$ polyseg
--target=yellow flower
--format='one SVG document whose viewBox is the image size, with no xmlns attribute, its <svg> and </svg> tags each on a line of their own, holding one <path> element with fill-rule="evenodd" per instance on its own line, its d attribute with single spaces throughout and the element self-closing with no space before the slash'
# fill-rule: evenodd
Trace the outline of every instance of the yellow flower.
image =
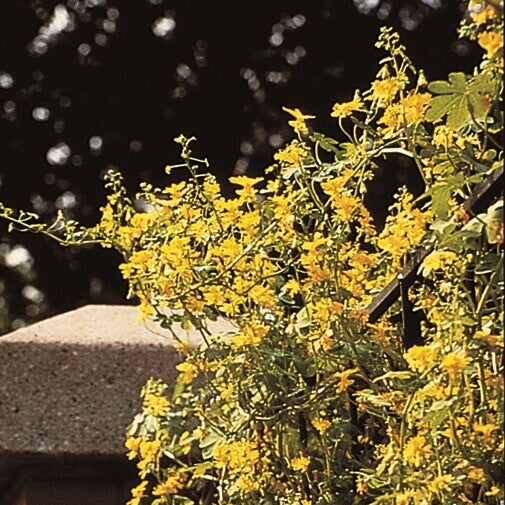
<svg viewBox="0 0 505 505">
<path fill-rule="evenodd" d="M 340 118 L 344 118 L 350 116 L 354 111 L 358 111 L 362 105 L 361 99 L 359 98 L 359 94 L 356 92 L 354 97 L 352 101 L 343 103 L 335 103 L 332 110 L 331 117 Z"/>
<path fill-rule="evenodd" d="M 128 279 L 132 276 L 135 271 L 135 266 L 131 263 L 123 263 L 119 265 L 119 269 L 121 272 L 122 276 L 124 279 Z"/>
<path fill-rule="evenodd" d="M 203 183 L 203 189 L 205 193 L 213 199 L 218 197 L 220 194 L 221 189 L 220 184 L 213 180 L 205 180 Z"/>
<path fill-rule="evenodd" d="M 444 491 L 448 489 L 449 485 L 452 481 L 452 475 L 441 475 L 443 476 L 438 476 L 428 482 L 428 488 L 431 492 L 438 493 Z"/>
<path fill-rule="evenodd" d="M 433 144 L 437 147 L 443 146 L 446 149 L 452 147 L 454 143 L 453 139 L 454 131 L 446 126 L 442 125 L 436 127 L 434 131 L 433 138 Z"/>
<path fill-rule="evenodd" d="M 474 505 L 474 501 L 469 499 L 464 493 L 458 493 L 457 497 L 463 504 L 468 505 Z"/>
<path fill-rule="evenodd" d="M 494 8 L 490 5 L 470 13 L 472 20 L 476 23 L 483 23 L 496 17 L 496 12 Z"/>
<path fill-rule="evenodd" d="M 248 235 L 252 236 L 256 234 L 259 230 L 260 220 L 261 222 L 261 216 L 258 210 L 253 211 L 242 214 L 238 220 L 238 227 Z"/>
<path fill-rule="evenodd" d="M 358 197 L 343 193 L 345 194 L 340 195 L 332 197 L 332 206 L 335 211 L 335 217 L 343 222 L 349 222 L 351 219 L 355 211 L 359 208 L 361 201 Z"/>
<path fill-rule="evenodd" d="M 431 94 L 427 93 L 417 93 L 406 97 L 402 99 L 401 104 L 404 109 L 405 120 L 411 124 L 416 124 L 424 120 L 426 108 L 430 102 L 431 98 Z"/>
<path fill-rule="evenodd" d="M 104 207 L 100 208 L 102 215 L 99 225 L 100 228 L 107 233 L 111 232 L 117 225 L 115 218 L 113 209 L 110 204 L 106 204 Z"/>
<path fill-rule="evenodd" d="M 295 143 L 291 143 L 283 149 L 278 152 L 274 156 L 274 160 L 282 162 L 289 166 L 300 166 L 304 160 L 307 155 L 306 150 L 299 145 Z"/>
<path fill-rule="evenodd" d="M 498 427 L 495 425 L 490 423 L 484 424 L 479 423 L 474 421 L 473 425 L 473 429 L 477 434 L 481 434 L 482 435 L 484 439 L 489 440 L 491 435 L 494 431 L 498 430 Z"/>
<path fill-rule="evenodd" d="M 458 259 L 458 255 L 451 251 L 434 251 L 427 256 L 423 261 L 423 265 L 426 269 L 431 270 L 438 270 L 443 269 L 451 265 Z"/>
<path fill-rule="evenodd" d="M 156 312 L 155 308 L 149 303 L 146 301 L 142 301 L 140 305 L 139 304 L 138 309 L 140 313 L 137 318 L 135 322 L 140 322 L 146 319 L 148 319 L 152 317 Z"/>
<path fill-rule="evenodd" d="M 297 134 L 306 135 L 309 133 L 305 121 L 308 119 L 314 119 L 316 116 L 308 115 L 304 115 L 298 108 L 292 109 L 286 107 L 281 108 L 287 112 L 294 117 L 294 120 L 290 120 L 288 123 L 295 131 Z"/>
<path fill-rule="evenodd" d="M 142 230 L 128 226 L 120 226 L 117 231 L 117 239 L 119 243 L 123 248 L 127 250 L 131 249 L 134 240 L 142 235 Z"/>
<path fill-rule="evenodd" d="M 310 463 L 310 458 L 302 455 L 302 453 L 300 453 L 298 457 L 292 458 L 290 464 L 291 464 L 291 468 L 295 471 L 302 471 L 302 472 L 306 471 Z"/>
<path fill-rule="evenodd" d="M 141 501 L 146 495 L 146 488 L 148 484 L 148 482 L 146 481 L 142 481 L 138 486 L 134 487 L 131 491 L 132 498 L 127 502 L 127 505 L 139 505 Z"/>
<path fill-rule="evenodd" d="M 388 106 L 384 112 L 383 116 L 378 122 L 379 124 L 383 124 L 386 126 L 385 131 L 386 134 L 390 134 L 402 124 L 402 109 L 400 105 L 395 103 Z"/>
<path fill-rule="evenodd" d="M 317 258 L 322 257 L 324 253 L 324 250 L 320 249 L 320 246 L 325 246 L 329 244 L 328 238 L 322 236 L 317 231 L 314 236 L 312 241 L 306 241 L 302 244 L 302 248 L 306 251 L 308 255 Z"/>
<path fill-rule="evenodd" d="M 249 299 L 261 306 L 268 307 L 272 307 L 276 304 L 275 294 L 270 286 L 256 285 L 248 292 Z"/>
<path fill-rule="evenodd" d="M 235 482 L 236 486 L 242 491 L 246 493 L 251 493 L 259 490 L 260 484 L 256 478 L 250 475 L 241 475 Z"/>
<path fill-rule="evenodd" d="M 139 446 L 142 439 L 141 437 L 129 437 L 125 443 L 125 447 L 130 450 L 127 454 L 128 459 L 132 460 L 132 459 L 136 458 L 139 452 Z"/>
<path fill-rule="evenodd" d="M 144 231 L 152 222 L 156 217 L 156 213 L 135 213 L 130 220 L 130 226 L 136 229 L 140 232 Z"/>
<path fill-rule="evenodd" d="M 143 407 L 152 415 L 157 416 L 161 416 L 165 414 L 170 404 L 168 400 L 165 396 L 161 396 L 149 393 L 144 396 Z"/>
<path fill-rule="evenodd" d="M 418 467 L 421 466 L 424 461 L 429 455 L 431 452 L 431 446 L 429 445 L 424 437 L 420 435 L 415 436 L 410 438 L 406 443 L 404 447 L 403 455 L 408 464 Z"/>
<path fill-rule="evenodd" d="M 248 345 L 254 346 L 258 346 L 268 331 L 268 328 L 264 326 L 256 324 L 251 324 L 243 328 L 241 332 L 236 335 L 232 337 L 232 343 L 238 347 L 242 347 Z"/>
<path fill-rule="evenodd" d="M 291 279 L 284 285 L 287 290 L 290 297 L 295 297 L 293 296 L 300 292 L 300 284 L 295 279 Z"/>
<path fill-rule="evenodd" d="M 389 253 L 394 257 L 402 257 L 409 244 L 408 241 L 405 237 L 401 236 L 396 236 L 392 234 L 390 235 L 382 236 L 378 239 L 377 244 L 380 249 Z"/>
<path fill-rule="evenodd" d="M 167 474 L 164 481 L 160 483 L 153 489 L 152 494 L 155 496 L 162 496 L 176 493 L 183 487 L 184 481 L 183 475 L 178 472 L 174 470 L 170 470 Z"/>
<path fill-rule="evenodd" d="M 253 477 L 256 473 L 256 466 L 260 461 L 260 454 L 256 443 L 252 441 L 238 441 L 216 445 L 213 450 L 213 456 L 217 469 L 227 469 L 231 476 L 237 476 L 241 475 Z"/>
<path fill-rule="evenodd" d="M 403 88 L 403 84 L 395 77 L 392 77 L 381 80 L 377 80 L 373 82 L 372 87 L 372 98 L 384 104 L 389 104 L 394 98 L 399 90 Z"/>
<path fill-rule="evenodd" d="M 471 467 L 468 471 L 467 473 L 468 479 L 479 483 L 483 483 L 485 481 L 486 477 L 484 472 L 481 468 L 475 467 Z"/>
<path fill-rule="evenodd" d="M 478 35 L 478 42 L 481 47 L 485 50 L 488 56 L 492 56 L 502 47 L 504 43 L 503 39 L 503 35 L 495 32 L 484 32 Z"/>
<path fill-rule="evenodd" d="M 155 440 L 149 441 L 151 440 L 142 439 L 139 444 L 139 454 L 142 459 L 148 462 L 152 462 L 156 460 L 159 454 L 159 451 L 161 444 L 160 440 Z"/>
<path fill-rule="evenodd" d="M 134 252 L 129 258 L 130 269 L 134 270 L 138 273 L 145 273 L 149 271 L 153 270 L 156 264 L 156 253 L 152 250 L 143 249 Z"/>
<path fill-rule="evenodd" d="M 188 246 L 190 242 L 191 238 L 186 236 L 182 237 L 176 236 L 170 240 L 168 244 L 165 244 L 160 247 L 160 251 L 162 256 L 162 259 L 166 260 L 169 264 L 175 263 L 176 264 L 180 261 L 181 255 L 181 251 L 187 250 Z"/>
<path fill-rule="evenodd" d="M 351 375 L 359 371 L 359 368 L 355 368 L 351 369 L 348 369 L 342 372 L 336 373 L 335 377 L 340 379 L 337 385 L 337 392 L 340 393 L 344 392 L 351 385 L 355 382 L 353 379 L 349 379 L 350 375 Z"/>
<path fill-rule="evenodd" d="M 152 440 L 152 441 L 142 438 L 139 444 L 139 460 L 137 463 L 137 467 L 141 478 L 145 478 L 149 471 L 151 466 L 158 463 L 160 455 L 160 450 L 161 444 L 160 440 Z"/>
<path fill-rule="evenodd" d="M 170 185 L 163 190 L 163 193 L 170 195 L 172 202 L 170 203 L 170 207 L 176 205 L 184 195 L 184 190 L 186 186 L 186 182 L 182 180 L 182 182 L 175 184 Z"/>
<path fill-rule="evenodd" d="M 182 381 L 186 384 L 190 384 L 198 374 L 199 371 L 197 366 L 193 363 L 186 361 L 179 364 L 175 367 L 178 371 L 182 373 L 181 378 L 182 376 Z"/>
<path fill-rule="evenodd" d="M 256 189 L 253 187 L 262 181 L 263 181 L 263 177 L 253 178 L 245 176 L 235 176 L 228 179 L 233 184 L 241 186 L 243 188 L 236 191 L 241 198 L 243 200 L 247 202 L 254 202 L 256 199 Z"/>
<path fill-rule="evenodd" d="M 212 285 L 208 286 L 202 287 L 202 290 L 205 301 L 208 305 L 219 305 L 223 298 L 223 289 L 219 286 Z"/>
<path fill-rule="evenodd" d="M 493 221 L 487 223 L 487 230 L 489 235 L 488 239 L 489 243 L 497 244 L 500 243 L 500 244 L 504 243 L 505 239 L 504 235 L 503 224 L 501 220 Z"/>
<path fill-rule="evenodd" d="M 321 182 L 321 187 L 325 193 L 331 197 L 338 196 L 342 191 L 344 189 L 348 179 L 347 177 L 336 177 L 327 181 Z"/>
<path fill-rule="evenodd" d="M 404 492 L 395 495 L 395 505 L 421 505 L 422 492 L 418 490 L 413 490 L 411 489 Z"/>
<path fill-rule="evenodd" d="M 491 496 L 489 497 L 497 496 L 502 494 L 502 492 L 499 487 L 495 486 L 492 486 L 490 490 L 485 493 L 485 496 Z"/>
<path fill-rule="evenodd" d="M 409 365 L 411 369 L 421 372 L 421 373 L 432 368 L 436 362 L 436 357 L 437 351 L 429 346 L 413 346 L 403 355 Z"/>
<path fill-rule="evenodd" d="M 205 306 L 205 302 L 194 297 L 188 296 L 188 297 L 185 301 L 185 308 L 192 313 L 196 315 L 196 314 L 200 314 L 203 310 Z"/>
<path fill-rule="evenodd" d="M 444 370 L 448 372 L 451 378 L 454 379 L 471 363 L 471 358 L 460 354 L 450 353 L 442 358 L 441 366 Z"/>
<path fill-rule="evenodd" d="M 452 393 L 455 388 L 447 387 L 441 386 L 443 385 L 430 383 L 420 390 L 419 394 L 423 397 L 431 397 L 437 399 L 443 399 L 448 397 Z"/>
<path fill-rule="evenodd" d="M 321 418 L 316 418 L 311 421 L 312 424 L 317 431 L 322 435 L 326 432 L 331 425 L 331 423 L 329 420 Z"/>
<path fill-rule="evenodd" d="M 428 93 L 417 93 L 403 98 L 400 103 L 393 103 L 386 108 L 382 117 L 377 123 L 386 125 L 385 133 L 389 134 L 395 131 L 398 127 L 402 125 L 404 121 L 411 124 L 416 124 L 424 120 L 425 112 L 432 96 Z"/>
</svg>

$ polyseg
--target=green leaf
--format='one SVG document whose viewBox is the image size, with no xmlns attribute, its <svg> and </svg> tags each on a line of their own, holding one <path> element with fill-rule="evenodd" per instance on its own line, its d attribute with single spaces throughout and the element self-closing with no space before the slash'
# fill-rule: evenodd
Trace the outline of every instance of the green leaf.
<svg viewBox="0 0 505 505">
<path fill-rule="evenodd" d="M 299 373 L 304 377 L 312 377 L 316 374 L 317 368 L 316 364 L 314 360 L 309 358 L 305 360 L 297 357 L 293 355 L 294 365 Z M 278 379 L 275 375 L 272 379 L 274 385 Z"/>
<path fill-rule="evenodd" d="M 159 428 L 159 423 L 158 419 L 154 416 L 149 414 L 145 416 L 144 421 L 144 426 L 146 429 L 148 433 L 152 433 L 156 432 Z"/>
<path fill-rule="evenodd" d="M 432 209 L 436 216 L 440 219 L 444 220 L 448 217 L 450 209 L 450 204 L 451 192 L 452 188 L 447 184 L 440 184 L 432 188 Z"/>
<path fill-rule="evenodd" d="M 412 372 L 408 371 L 390 371 L 383 375 L 374 379 L 372 383 L 377 383 L 384 380 L 391 379 L 406 380 L 412 378 L 413 374 Z"/>
<path fill-rule="evenodd" d="M 439 239 L 445 235 L 450 234 L 457 228 L 456 224 L 452 221 L 448 220 L 435 220 L 430 227 L 436 234 Z"/>
<path fill-rule="evenodd" d="M 483 226 L 484 228 L 484 224 L 481 219 L 473 218 L 475 219 L 471 219 L 468 223 L 466 223 L 462 229 L 463 230 L 472 234 L 476 237 L 480 236 L 482 234 Z"/>
<path fill-rule="evenodd" d="M 430 122 L 434 122 L 440 119 L 450 111 L 454 105 L 457 100 L 453 94 L 448 95 L 443 95 L 435 97 L 430 100 L 429 108 L 426 114 L 426 119 Z"/>
<path fill-rule="evenodd" d="M 419 153 L 421 158 L 431 158 L 435 153 L 435 149 L 433 145 L 429 145 L 421 149 L 420 153 Z"/>
<path fill-rule="evenodd" d="M 320 147 L 329 152 L 337 153 L 338 149 L 334 146 L 338 145 L 338 143 L 335 139 L 329 138 L 320 133 L 314 133 L 312 139 L 320 145 Z"/>
<path fill-rule="evenodd" d="M 487 212 L 485 217 L 486 223 L 495 222 L 499 222 L 499 223 L 503 222 L 504 218 L 504 201 L 500 199 L 494 204 L 490 206 Z"/>
<path fill-rule="evenodd" d="M 435 431 L 443 422 L 451 417 L 451 412 L 450 407 L 456 402 L 456 398 L 452 398 L 448 400 L 439 400 L 434 402 L 427 412 L 424 417 L 424 421 L 428 423 L 432 431 Z"/>
<path fill-rule="evenodd" d="M 183 379 L 183 375 L 179 374 L 176 381 L 172 395 L 172 402 L 174 402 L 179 398 L 186 388 L 186 385 Z"/>
<path fill-rule="evenodd" d="M 302 329 L 310 326 L 310 321 L 308 312 L 306 308 L 304 307 L 297 313 L 296 318 L 296 322 L 295 324 L 297 329 Z"/>
<path fill-rule="evenodd" d="M 428 90 L 434 93 L 439 94 L 449 94 L 453 93 L 454 90 L 452 86 L 448 82 L 441 80 L 437 80 L 439 81 L 434 81 L 428 84 Z"/>
<path fill-rule="evenodd" d="M 470 84 L 470 91 L 475 92 L 483 92 L 487 93 L 493 91 L 494 85 L 492 77 L 487 73 L 481 73 L 476 75 Z"/>
<path fill-rule="evenodd" d="M 474 272 L 477 275 L 486 275 L 491 273 L 495 271 L 499 262 L 500 258 L 497 254 L 493 253 L 487 253 L 481 257 L 475 267 Z"/>
<path fill-rule="evenodd" d="M 200 477 L 204 475 L 209 470 L 213 468 L 213 463 L 211 462 L 204 462 L 202 463 L 198 463 L 193 466 L 193 476 L 196 477 Z"/>
<path fill-rule="evenodd" d="M 128 428 L 126 433 L 127 437 L 134 436 L 139 428 L 143 423 L 144 422 L 144 418 L 143 414 L 140 414 L 140 413 L 135 415 L 132 422 Z"/>
<path fill-rule="evenodd" d="M 199 447 L 202 451 L 202 457 L 207 460 L 211 458 L 213 453 L 214 447 L 217 443 L 225 440 L 219 434 L 214 431 L 210 431 L 208 435 L 200 441 Z"/>
<path fill-rule="evenodd" d="M 283 452 L 290 459 L 294 457 L 299 453 L 300 449 L 300 434 L 298 428 L 294 428 L 287 426 L 284 430 L 282 437 Z"/>
<path fill-rule="evenodd" d="M 434 81 L 428 85 L 428 89 L 433 93 L 437 95 L 431 99 L 428 110 L 426 115 L 426 119 L 431 122 L 439 121 L 447 114 L 447 126 L 456 130 L 460 128 L 473 117 L 477 119 L 481 119 L 485 117 L 490 107 L 490 98 L 493 94 L 494 86 L 494 80 L 487 74 L 481 73 L 469 80 L 465 74 L 460 72 L 450 73 L 447 81 Z"/>
<path fill-rule="evenodd" d="M 487 241 L 491 244 L 501 243 L 504 232 L 502 232 L 504 219 L 504 202 L 500 199 L 488 209 L 487 213 L 479 216 L 485 224 L 485 230 Z"/>
<path fill-rule="evenodd" d="M 464 93 L 466 88 L 466 83 L 467 83 L 465 74 L 461 72 L 454 72 L 449 74 L 448 79 L 452 86 L 455 91 L 462 93 Z"/>
<path fill-rule="evenodd" d="M 185 496 L 179 495 L 174 495 L 174 504 L 179 505 L 194 505 L 195 503 L 195 501 Z"/>
<path fill-rule="evenodd" d="M 463 126 L 470 116 L 467 97 L 463 95 L 459 99 L 455 100 L 453 105 L 448 113 L 447 118 L 447 126 L 452 129 L 456 130 Z"/>
</svg>

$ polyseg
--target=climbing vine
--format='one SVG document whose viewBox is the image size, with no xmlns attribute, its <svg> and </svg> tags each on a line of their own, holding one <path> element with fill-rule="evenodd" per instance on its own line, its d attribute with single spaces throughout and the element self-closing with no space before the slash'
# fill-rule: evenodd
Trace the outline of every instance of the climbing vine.
<svg viewBox="0 0 505 505">
<path fill-rule="evenodd" d="M 380 505 L 494 504 L 503 498 L 503 317 L 501 312 L 503 281 L 503 200 L 493 201 L 482 213 L 471 214 L 461 205 L 477 185 L 501 168 L 503 8 L 494 2 L 473 0 L 459 31 L 483 47 L 483 59 L 471 76 L 456 71 L 443 80 L 430 82 L 414 67 L 396 32 L 383 28 L 376 45 L 383 54 L 380 70 L 368 90 L 357 90 L 352 101 L 334 104 L 330 113 L 344 142 L 312 130 L 310 115 L 286 107 L 295 139 L 276 154 L 264 177 L 231 176 L 236 196 L 226 199 L 205 160 L 193 155 L 194 139 L 180 136 L 181 162 L 166 169 L 186 171 L 187 180 L 160 189 L 143 183 L 134 200 L 128 196 L 118 172 L 107 173 L 108 196 L 99 224 L 87 229 L 60 216 L 50 227 L 38 223 L 36 216 L 1 206 L 0 213 L 16 229 L 41 232 L 65 244 L 97 243 L 116 250 L 125 258 L 119 269 L 130 286 L 129 295 L 139 300 L 139 317 L 157 320 L 182 355 L 174 388 L 153 378 L 142 391 L 143 405 L 128 431 L 128 458 L 136 461 L 140 482 L 128 503 L 251 505 Z M 416 199 L 404 187 L 398 191 L 384 228 L 378 230 L 363 200 L 380 160 L 394 153 L 411 157 L 425 184 L 425 193 Z M 416 310 L 422 317 L 420 345 L 409 345 L 397 301 L 380 320 L 370 323 L 367 308 L 377 295 L 420 247 L 429 249 L 411 293 Z M 226 330 L 216 334 L 212 321 L 227 320 Z M 199 335 L 198 341 L 182 337 L 186 332 Z M 138 200 L 149 210 L 137 211 Z"/>
</svg>

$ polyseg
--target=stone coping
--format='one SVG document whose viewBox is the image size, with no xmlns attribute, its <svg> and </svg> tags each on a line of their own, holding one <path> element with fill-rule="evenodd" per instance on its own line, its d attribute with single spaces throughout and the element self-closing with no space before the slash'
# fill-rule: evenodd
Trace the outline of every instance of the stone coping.
<svg viewBox="0 0 505 505">
<path fill-rule="evenodd" d="M 136 307 L 124 306 L 88 305 L 18 330 L 0 338 L 0 487 L 14 467 L 20 464 L 46 458 L 67 458 L 109 460 L 124 458 L 124 433 L 140 403 L 139 392 L 149 377 L 161 378 L 172 387 L 176 376 L 175 366 L 180 359 L 179 353 L 174 349 L 174 340 L 154 322 L 146 324 L 135 322 L 138 314 Z M 213 332 L 224 332 L 232 330 L 230 323 L 218 321 L 209 323 Z M 176 334 L 194 344 L 199 341 L 198 335 L 175 327 Z"/>
</svg>

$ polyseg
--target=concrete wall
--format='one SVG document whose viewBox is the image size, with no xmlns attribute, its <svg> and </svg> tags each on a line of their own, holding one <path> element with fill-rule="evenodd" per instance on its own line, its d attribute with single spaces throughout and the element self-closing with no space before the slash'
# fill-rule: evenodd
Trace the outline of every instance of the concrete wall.
<svg viewBox="0 0 505 505">
<path fill-rule="evenodd" d="M 161 378 L 172 386 L 176 376 L 174 366 L 180 360 L 171 337 L 160 335 L 161 329 L 154 323 L 134 323 L 138 313 L 135 307 L 90 305 L 43 321 L 0 338 L 0 505 L 117 505 L 126 503 L 130 488 L 135 481 L 135 468 L 125 458 L 124 433 L 140 403 L 140 390 L 149 377 Z M 227 329 L 224 322 L 213 323 L 216 331 Z M 176 332 L 187 339 L 186 332 L 178 328 Z M 199 339 L 194 335 L 189 335 L 193 343 Z"/>
</svg>

